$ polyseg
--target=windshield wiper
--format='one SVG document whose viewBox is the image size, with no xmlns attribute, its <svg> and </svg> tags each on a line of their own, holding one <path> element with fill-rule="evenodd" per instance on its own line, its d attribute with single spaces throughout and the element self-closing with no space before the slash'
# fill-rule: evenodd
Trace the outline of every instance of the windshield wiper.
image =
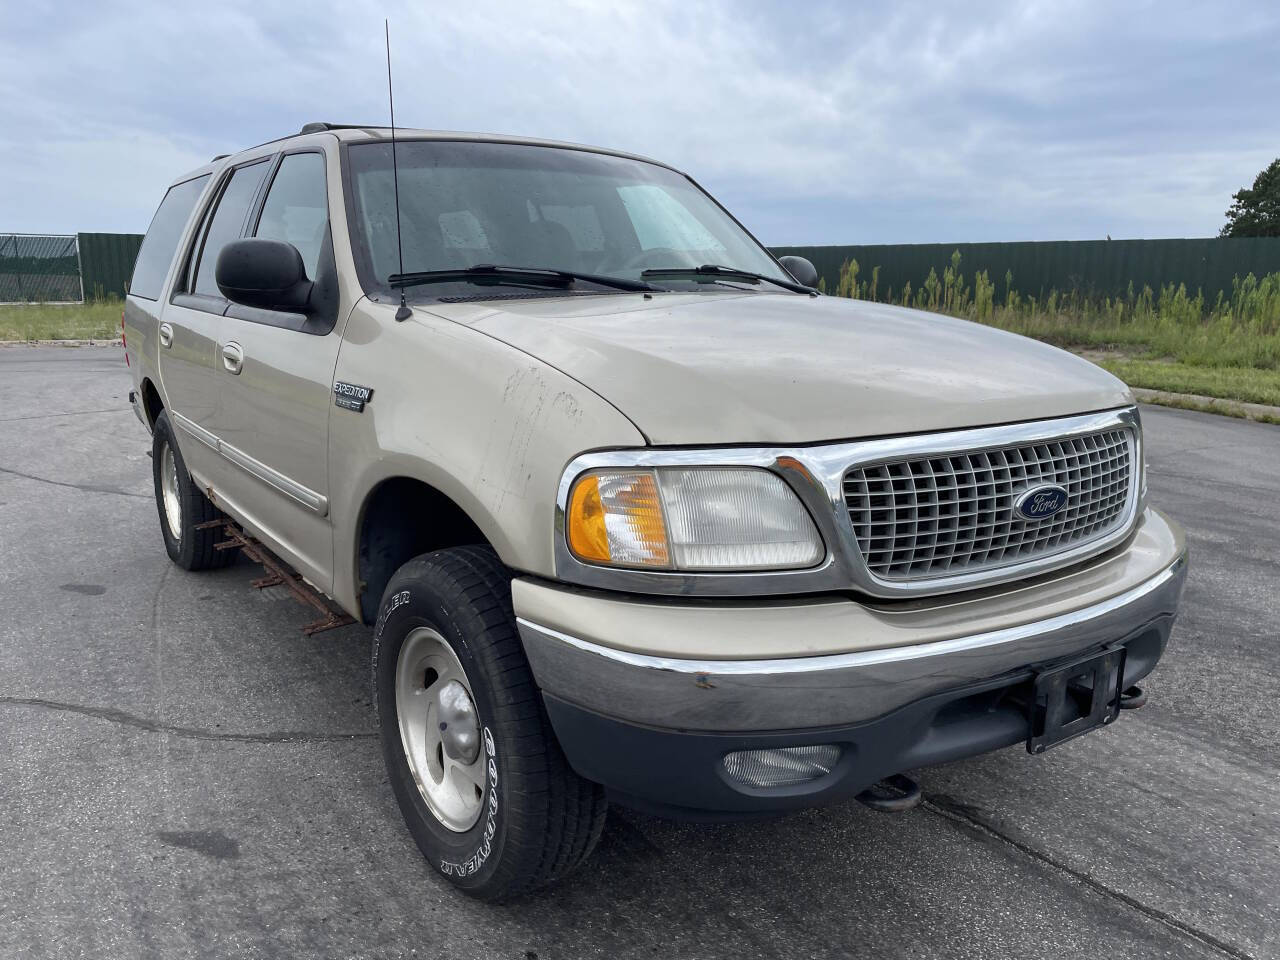
<svg viewBox="0 0 1280 960">
<path fill-rule="evenodd" d="M 387 280 L 392 287 L 405 287 L 444 282 L 466 282 L 475 284 L 537 286 L 567 290 L 577 280 L 626 291 L 656 291 L 660 289 L 644 281 L 565 270 L 485 264 L 464 268 L 410 272 L 391 275 Z"/>
<path fill-rule="evenodd" d="M 641 277 L 668 277 L 675 278 L 686 277 L 694 279 L 705 277 L 710 281 L 719 280 L 729 280 L 750 283 L 765 281 L 795 292 L 814 295 L 818 292 L 812 288 L 792 281 L 788 281 L 745 270 L 712 264 L 705 264 L 697 267 L 663 267 L 647 269 L 642 272 Z"/>
</svg>

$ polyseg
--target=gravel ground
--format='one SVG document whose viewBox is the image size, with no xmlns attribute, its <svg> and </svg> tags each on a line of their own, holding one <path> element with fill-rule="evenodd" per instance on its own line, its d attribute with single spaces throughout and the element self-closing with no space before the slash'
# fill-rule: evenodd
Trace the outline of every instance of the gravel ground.
<svg viewBox="0 0 1280 960">
<path fill-rule="evenodd" d="M 1145 408 L 1153 500 L 1187 527 L 1193 557 L 1184 610 L 1166 658 L 1148 685 L 1152 702 L 1110 728 L 1033 759 L 1017 748 L 919 773 L 928 801 L 910 813 L 891 817 L 850 804 L 742 826 L 678 825 L 614 809 L 600 849 L 580 874 L 541 896 L 499 908 L 461 898 L 427 868 L 404 829 L 384 775 L 369 697 L 368 630 L 355 626 L 305 639 L 297 629 L 311 614 L 285 597 L 248 588 L 256 569 L 245 563 L 211 574 L 183 574 L 164 554 L 152 499 L 147 436 L 126 405 L 127 375 L 118 349 L 0 348 L 0 377 L 7 399 L 0 425 L 0 957 L 500 957 L 529 960 L 563 957 L 1196 957 L 1271 958 L 1280 954 L 1280 664 L 1275 625 L 1280 587 L 1280 428 L 1188 412 Z"/>
</svg>

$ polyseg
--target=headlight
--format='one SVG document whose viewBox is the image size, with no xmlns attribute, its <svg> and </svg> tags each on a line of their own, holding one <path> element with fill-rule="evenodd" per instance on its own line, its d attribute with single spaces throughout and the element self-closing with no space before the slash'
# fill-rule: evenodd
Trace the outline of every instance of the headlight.
<svg viewBox="0 0 1280 960">
<path fill-rule="evenodd" d="M 566 512 L 566 535 L 571 553 L 584 562 L 614 566 L 691 571 L 789 569 L 813 566 L 824 557 L 824 547 L 812 520 L 794 493 L 779 476 L 761 468 L 723 467 L 666 467 L 653 469 L 598 469 L 579 476 L 571 489 Z"/>
</svg>

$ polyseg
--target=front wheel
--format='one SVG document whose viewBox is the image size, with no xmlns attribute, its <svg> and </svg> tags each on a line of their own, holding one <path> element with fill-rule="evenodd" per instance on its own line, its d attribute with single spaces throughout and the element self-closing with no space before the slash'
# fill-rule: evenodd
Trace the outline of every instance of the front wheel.
<svg viewBox="0 0 1280 960">
<path fill-rule="evenodd" d="M 519 640 L 511 604 L 509 573 L 488 547 L 463 547 L 426 554 L 406 563 L 392 578 L 383 595 L 374 637 L 373 676 L 383 749 L 390 780 L 410 833 L 433 867 L 466 893 L 485 900 L 505 900 L 560 879 L 586 859 L 605 825 L 606 802 L 601 787 L 577 776 L 568 765 L 552 731 Z"/>
</svg>

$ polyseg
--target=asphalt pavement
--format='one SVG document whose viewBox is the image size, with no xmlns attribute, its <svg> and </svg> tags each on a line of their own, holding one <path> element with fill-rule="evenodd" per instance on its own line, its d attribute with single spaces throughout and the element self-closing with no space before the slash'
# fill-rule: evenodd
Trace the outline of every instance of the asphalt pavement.
<svg viewBox="0 0 1280 960">
<path fill-rule="evenodd" d="M 818 957 L 1076 958 L 1135 957 L 1273 958 L 1280 954 L 1280 727 L 1280 427 L 1152 407 L 1144 408 L 1152 500 L 1187 528 L 1193 568 L 1168 654 L 1149 682 L 1150 703 L 1109 728 L 1032 759 L 1020 747 L 918 773 L 927 802 L 902 816 L 876 813 L 853 803 L 747 825 L 679 825 L 613 808 L 601 846 L 583 870 L 556 888 L 508 906 L 483 906 L 456 893 L 426 866 L 403 826 L 382 768 L 369 692 L 369 630 L 355 626 L 306 638 L 298 630 L 313 614 L 276 591 L 250 588 L 258 569 L 243 561 L 217 573 L 185 574 L 166 559 L 152 495 L 148 436 L 125 402 L 130 383 L 119 348 L 0 348 L 0 853 L 0 957 L 184 958 L 189 957 L 677 958 Z"/>
</svg>

